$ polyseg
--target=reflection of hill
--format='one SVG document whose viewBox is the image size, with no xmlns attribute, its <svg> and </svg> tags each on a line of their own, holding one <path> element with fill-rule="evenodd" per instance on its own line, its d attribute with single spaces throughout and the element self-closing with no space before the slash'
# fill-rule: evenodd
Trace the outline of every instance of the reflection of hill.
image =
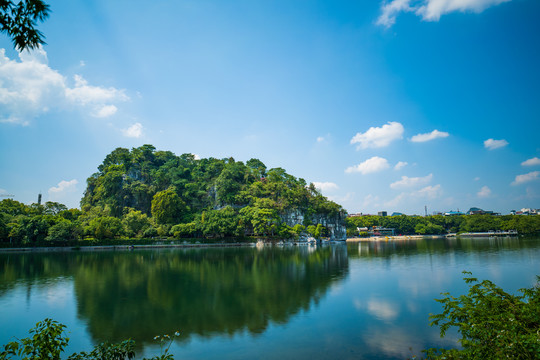
<svg viewBox="0 0 540 360">
<path fill-rule="evenodd" d="M 340 249 L 326 248 L 310 253 L 305 249 L 276 249 L 266 248 L 260 251 L 252 248 L 234 249 L 213 249 L 178 251 L 143 251 L 137 252 L 81 254 L 75 277 L 75 289 L 78 301 L 79 316 L 87 321 L 90 333 L 96 341 L 112 340 L 117 341 L 131 337 L 140 344 L 150 340 L 156 335 L 180 330 L 185 337 L 195 334 L 206 336 L 221 334 L 231 334 L 246 330 L 254 334 L 263 332 L 270 322 L 287 322 L 291 316 L 301 309 L 308 309 L 312 301 L 317 302 L 325 293 L 332 282 L 343 277 L 347 271 L 347 258 L 346 247 Z"/>
<path fill-rule="evenodd" d="M 17 285 L 26 284 L 30 290 L 31 284 L 39 284 L 42 280 L 52 281 L 55 279 L 65 279 L 65 277 L 70 275 L 70 269 L 75 261 L 73 254 L 62 252 L 57 253 L 25 253 L 23 254 L 9 253 L 0 254 L 0 296 L 12 289 Z"/>
<path fill-rule="evenodd" d="M 501 237 L 497 238 L 461 238 L 439 239 L 380 241 L 352 243 L 348 243 L 348 254 L 349 258 L 383 258 L 391 256 L 396 257 L 423 254 L 447 254 L 452 252 L 469 253 L 485 253 L 496 252 L 504 250 L 516 250 L 526 248 L 538 248 L 539 244 L 538 240 L 534 238 Z"/>
</svg>

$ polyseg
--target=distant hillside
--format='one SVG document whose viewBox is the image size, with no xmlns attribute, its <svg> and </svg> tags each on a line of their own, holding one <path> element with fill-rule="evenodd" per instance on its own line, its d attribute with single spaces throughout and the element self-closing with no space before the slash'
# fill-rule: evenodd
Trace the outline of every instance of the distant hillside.
<svg viewBox="0 0 540 360">
<path fill-rule="evenodd" d="M 108 154 L 96 172 L 87 179 L 87 187 L 80 205 L 84 213 L 104 213 L 119 218 L 131 211 L 139 211 L 154 220 L 156 224 L 191 224 L 191 228 L 180 227 L 182 231 L 192 234 L 197 232 L 203 235 L 229 235 L 276 234 L 289 231 L 297 224 L 297 233 L 310 225 L 315 226 L 319 224 L 319 232 L 330 231 L 332 236 L 336 230 L 344 237 L 344 211 L 341 206 L 321 195 L 312 183 L 308 184 L 304 179 L 294 177 L 281 168 L 268 169 L 259 159 L 251 159 L 245 163 L 230 158 L 222 159 L 211 158 L 197 159 L 191 154 L 176 155 L 169 151 L 157 151 L 151 144 L 132 149 L 118 148 Z M 221 229 L 204 229 L 207 222 L 219 223 L 221 217 L 224 223 Z"/>
</svg>

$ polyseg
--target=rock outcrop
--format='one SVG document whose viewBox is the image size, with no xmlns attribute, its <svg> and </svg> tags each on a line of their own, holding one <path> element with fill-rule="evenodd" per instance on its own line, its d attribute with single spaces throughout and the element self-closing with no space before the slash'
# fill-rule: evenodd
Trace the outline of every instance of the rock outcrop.
<svg viewBox="0 0 540 360">
<path fill-rule="evenodd" d="M 327 228 L 328 233 L 330 240 L 346 240 L 346 225 L 345 220 L 346 216 L 346 212 L 339 212 L 338 214 L 333 216 L 325 214 L 314 214 L 309 217 L 309 222 L 315 224 L 320 224 Z M 300 210 L 297 209 L 288 211 L 281 215 L 280 214 L 281 220 L 289 226 L 293 227 L 298 224 L 305 225 L 306 215 Z"/>
</svg>

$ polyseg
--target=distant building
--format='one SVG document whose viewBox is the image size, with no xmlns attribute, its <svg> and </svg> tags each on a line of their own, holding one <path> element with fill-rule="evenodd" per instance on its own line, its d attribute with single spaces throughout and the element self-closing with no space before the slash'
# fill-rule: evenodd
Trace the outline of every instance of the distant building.
<svg viewBox="0 0 540 360">
<path fill-rule="evenodd" d="M 540 214 L 540 209 L 524 208 L 522 208 L 521 211 L 515 212 L 515 215 L 536 215 Z"/>
<path fill-rule="evenodd" d="M 467 214 L 472 215 L 500 215 L 500 213 L 497 213 L 493 211 L 484 210 L 479 208 L 473 207 L 472 208 L 471 207 L 467 213 Z"/>
<path fill-rule="evenodd" d="M 467 213 L 469 215 L 480 215 L 485 214 L 485 211 L 482 209 L 475 207 L 473 207 L 469 209 Z"/>
<path fill-rule="evenodd" d="M 450 212 L 445 212 L 444 215 L 445 216 L 462 215 L 463 215 L 465 214 L 459 211 L 448 211 Z"/>
<path fill-rule="evenodd" d="M 405 214 L 398 212 L 393 212 L 391 216 L 401 216 Z"/>
<path fill-rule="evenodd" d="M 386 217 L 387 215 L 387 211 L 379 211 L 378 214 L 378 216 L 381 216 Z"/>
<path fill-rule="evenodd" d="M 381 226 L 375 226 L 368 232 L 373 236 L 394 236 L 395 234 L 395 229 L 393 228 L 385 228 Z"/>
</svg>

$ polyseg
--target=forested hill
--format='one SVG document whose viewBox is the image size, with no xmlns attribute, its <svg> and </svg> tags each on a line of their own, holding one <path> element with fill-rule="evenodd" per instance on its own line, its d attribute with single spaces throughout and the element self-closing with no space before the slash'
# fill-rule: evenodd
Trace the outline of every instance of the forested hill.
<svg viewBox="0 0 540 360">
<path fill-rule="evenodd" d="M 132 149 L 118 148 L 108 154 L 96 172 L 87 179 L 87 187 L 81 202 L 82 212 L 88 214 L 92 213 L 120 218 L 131 212 L 138 212 L 152 218 L 156 225 L 168 225 L 187 224 L 190 228 L 181 227 L 183 232 L 201 232 L 211 236 L 213 231 L 217 235 L 272 234 L 292 230 L 284 228 L 291 213 L 299 215 L 303 222 L 302 226 L 316 225 L 322 217 L 343 219 L 345 213 L 342 207 L 322 196 L 312 183 L 308 185 L 304 179 L 294 177 L 281 168 L 268 169 L 259 159 L 251 159 L 245 163 L 231 158 L 219 159 L 213 158 L 197 159 L 191 154 L 176 155 L 169 151 L 158 151 L 151 144 Z M 202 228 L 209 217 L 223 217 L 229 227 L 234 222 L 234 228 L 208 231 Z"/>
</svg>

